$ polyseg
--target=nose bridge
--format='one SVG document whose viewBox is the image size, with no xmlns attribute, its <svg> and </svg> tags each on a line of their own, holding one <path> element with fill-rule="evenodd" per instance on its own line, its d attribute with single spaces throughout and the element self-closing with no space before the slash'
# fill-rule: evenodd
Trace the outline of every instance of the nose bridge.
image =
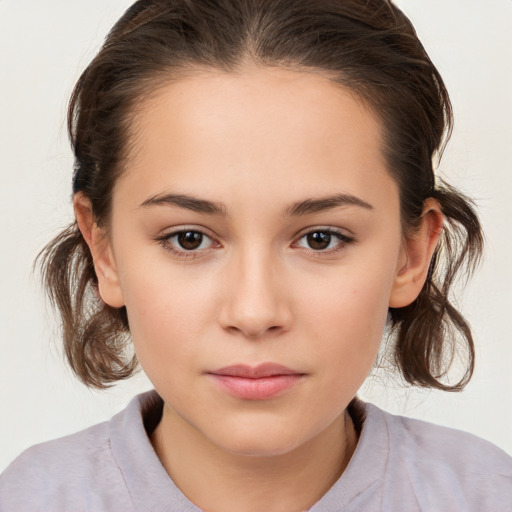
<svg viewBox="0 0 512 512">
<path fill-rule="evenodd" d="M 227 292 L 222 306 L 221 321 L 224 328 L 241 332 L 250 337 L 258 337 L 271 330 L 275 331 L 285 329 L 289 321 L 289 310 L 285 300 L 285 295 L 282 280 L 282 269 L 280 268 L 278 256 L 274 254 L 269 246 L 268 242 L 252 240 L 243 246 L 233 251 L 229 264 L 230 270 L 227 274 L 225 285 Z"/>
</svg>

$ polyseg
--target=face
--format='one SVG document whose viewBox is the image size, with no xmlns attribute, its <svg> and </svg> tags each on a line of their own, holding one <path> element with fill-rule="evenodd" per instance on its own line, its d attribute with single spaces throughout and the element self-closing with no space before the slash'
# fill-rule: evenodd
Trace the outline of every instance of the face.
<svg viewBox="0 0 512 512">
<path fill-rule="evenodd" d="M 281 69 L 252 68 L 237 76 L 208 71 L 167 86 L 141 107 L 134 130 L 132 151 L 125 170 L 114 187 L 109 252 L 112 279 L 100 277 L 100 290 L 105 301 L 117 307 L 126 305 L 134 345 L 141 365 L 166 404 L 166 412 L 216 446 L 231 453 L 271 455 L 288 452 L 314 438 L 339 419 L 372 367 L 378 350 L 388 310 L 407 262 L 401 231 L 398 187 L 388 172 L 380 148 L 380 129 L 376 117 L 348 92 L 319 75 Z"/>
</svg>

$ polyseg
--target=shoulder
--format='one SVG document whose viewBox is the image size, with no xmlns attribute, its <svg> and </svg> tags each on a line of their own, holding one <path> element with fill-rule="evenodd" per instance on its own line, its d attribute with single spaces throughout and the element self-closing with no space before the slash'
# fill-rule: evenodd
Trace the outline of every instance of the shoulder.
<svg viewBox="0 0 512 512">
<path fill-rule="evenodd" d="M 394 449 L 400 451 L 403 456 L 407 456 L 411 450 L 417 455 L 422 454 L 422 458 L 417 458 L 416 463 L 427 465 L 431 463 L 444 464 L 454 467 L 464 474 L 481 473 L 503 474 L 508 477 L 512 477 L 512 458 L 503 450 L 491 443 L 479 437 L 464 431 L 433 424 L 425 421 L 391 414 L 381 411 L 387 426 L 390 440 Z"/>
<path fill-rule="evenodd" d="M 95 460 L 108 452 L 108 423 L 106 422 L 88 428 L 82 431 L 57 439 L 34 445 L 23 452 L 14 460 L 2 475 L 2 483 L 10 474 L 21 472 L 26 476 L 43 466 L 46 473 L 57 471 L 64 472 L 70 468 L 76 460 L 82 460 L 85 464 L 79 466 L 85 468 Z"/>
<path fill-rule="evenodd" d="M 436 510 L 435 500 L 453 503 L 453 510 L 507 510 L 512 507 L 512 457 L 493 444 L 467 432 L 436 425 L 420 420 L 389 414 L 368 403 L 367 408 L 369 416 L 380 416 L 385 422 L 389 445 L 389 465 L 395 472 L 396 477 L 399 473 L 413 490 L 419 503 L 426 503 L 425 510 Z"/>
<path fill-rule="evenodd" d="M 115 487 L 124 486 L 121 475 L 112 456 L 109 437 L 109 423 L 105 422 L 68 436 L 36 445 L 26 450 L 13 461 L 0 477 L 0 512 L 6 512 L 23 510 L 29 512 L 42 510 L 56 512 L 67 510 L 99 510 L 97 490 L 109 486 Z"/>
</svg>

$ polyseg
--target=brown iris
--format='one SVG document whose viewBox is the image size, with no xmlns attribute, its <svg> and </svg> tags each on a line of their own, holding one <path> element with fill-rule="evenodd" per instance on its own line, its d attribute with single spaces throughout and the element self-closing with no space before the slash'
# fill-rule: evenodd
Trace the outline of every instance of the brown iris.
<svg viewBox="0 0 512 512">
<path fill-rule="evenodd" d="M 331 234 L 327 232 L 315 232 L 307 234 L 307 240 L 308 244 L 312 249 L 321 250 L 326 249 L 329 245 L 331 241 Z"/>
<path fill-rule="evenodd" d="M 192 231 L 187 231 L 189 232 L 184 232 L 180 233 L 177 237 L 179 245 L 184 249 L 189 250 L 193 250 L 198 248 L 201 244 L 204 236 L 200 233 Z"/>
</svg>

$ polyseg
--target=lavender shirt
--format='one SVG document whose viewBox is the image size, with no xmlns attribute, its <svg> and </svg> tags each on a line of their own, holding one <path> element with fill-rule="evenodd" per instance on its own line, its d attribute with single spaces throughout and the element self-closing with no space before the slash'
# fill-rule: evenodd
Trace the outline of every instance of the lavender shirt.
<svg viewBox="0 0 512 512">
<path fill-rule="evenodd" d="M 329 491 L 311 508 L 309 512 L 445 512 L 499 512 L 512 511 L 512 458 L 495 446 L 470 434 L 387 413 L 372 404 L 363 404 L 366 415 L 357 448 L 345 472 Z M 124 410 L 110 420 L 69 436 L 34 446 L 22 453 L 0 476 L 0 512 L 201 512 L 198 508 L 184 496 L 166 473 L 150 443 L 146 430 L 157 422 L 162 410 L 162 401 L 154 390 L 135 397 Z"/>
</svg>

